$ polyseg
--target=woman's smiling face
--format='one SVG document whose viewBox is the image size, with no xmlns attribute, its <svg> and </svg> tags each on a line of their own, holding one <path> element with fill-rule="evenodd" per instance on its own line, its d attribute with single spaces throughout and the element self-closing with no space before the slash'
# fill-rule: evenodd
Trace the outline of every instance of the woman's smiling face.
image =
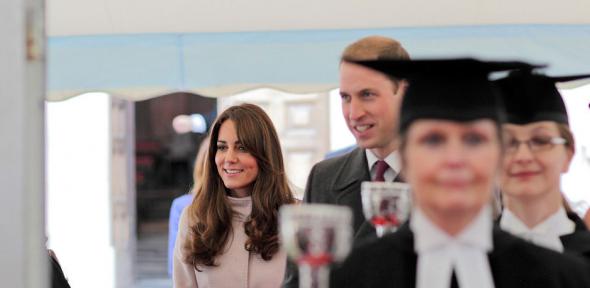
<svg viewBox="0 0 590 288">
<path fill-rule="evenodd" d="M 218 173 L 221 177 L 224 184 L 230 191 L 230 195 L 236 197 L 245 197 L 250 195 L 255 181 L 258 175 L 259 169 L 257 161 L 255 157 L 249 153 L 245 147 L 238 138 L 235 121 L 227 119 L 220 127 L 216 147 L 215 161 Z"/>
<path fill-rule="evenodd" d="M 504 170 L 501 181 L 503 193 L 508 196 L 524 200 L 538 197 L 552 193 L 560 193 L 560 180 L 561 174 L 567 172 L 571 160 L 573 156 L 573 151 L 563 143 L 559 144 L 551 143 L 551 139 L 561 138 L 557 124 L 551 121 L 541 121 L 523 125 L 503 124 L 507 152 L 503 160 Z"/>
</svg>

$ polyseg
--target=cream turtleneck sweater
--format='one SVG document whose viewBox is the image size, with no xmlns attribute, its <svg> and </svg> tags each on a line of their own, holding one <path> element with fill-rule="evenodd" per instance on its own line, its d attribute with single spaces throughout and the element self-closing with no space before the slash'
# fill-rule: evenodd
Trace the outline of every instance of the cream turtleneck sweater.
<svg viewBox="0 0 590 288">
<path fill-rule="evenodd" d="M 286 254 L 282 249 L 274 255 L 270 261 L 265 261 L 257 254 L 250 253 L 243 248 L 248 236 L 244 233 L 244 223 L 250 214 L 252 207 L 251 197 L 237 198 L 226 196 L 235 213 L 232 221 L 233 233 L 228 240 L 223 253 L 214 259 L 218 266 L 212 267 L 203 267 L 200 272 L 182 261 L 184 257 L 182 249 L 188 233 L 188 221 L 187 208 L 182 212 L 177 239 L 174 250 L 173 273 L 174 288 L 196 287 L 205 288 L 213 287 L 218 288 L 275 288 L 280 287 L 284 277 L 286 262 Z"/>
</svg>

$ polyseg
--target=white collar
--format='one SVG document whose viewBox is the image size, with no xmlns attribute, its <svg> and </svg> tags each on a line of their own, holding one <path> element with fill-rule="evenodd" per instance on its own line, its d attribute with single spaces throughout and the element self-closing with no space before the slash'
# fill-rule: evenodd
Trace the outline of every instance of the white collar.
<svg viewBox="0 0 590 288">
<path fill-rule="evenodd" d="M 392 182 L 395 177 L 401 170 L 401 166 L 399 153 L 397 150 L 384 157 L 386 158 L 381 160 L 385 161 L 393 170 L 387 169 L 384 176 L 386 180 Z M 372 168 L 377 161 L 380 160 L 370 149 L 365 149 L 365 153 L 367 158 L 368 168 L 371 173 L 372 178 L 374 178 L 374 172 Z M 395 173 L 392 172 L 395 171 Z"/>
<path fill-rule="evenodd" d="M 492 236 L 493 223 L 491 209 L 486 205 L 471 223 L 456 236 L 454 237 L 446 233 L 433 223 L 419 208 L 415 208 L 410 219 L 410 226 L 415 236 L 415 249 L 417 253 L 446 246 L 454 242 L 458 244 L 476 247 L 486 252 L 491 251 L 493 247 Z"/>
<path fill-rule="evenodd" d="M 534 244 L 560 252 L 563 252 L 564 248 L 562 243 L 559 237 L 565 235 L 573 233 L 575 229 L 575 223 L 568 218 L 564 208 L 560 206 L 560 209 L 543 221 L 531 229 L 526 226 L 514 213 L 507 209 L 504 210 L 500 221 L 500 227 L 509 232 L 526 240 L 533 242 Z"/>
<path fill-rule="evenodd" d="M 454 269 L 460 287 L 473 287 L 492 288 L 494 285 L 487 255 L 493 248 L 492 234 L 493 226 L 491 208 L 486 206 L 480 212 L 472 222 L 456 236 L 449 235 L 433 223 L 419 208 L 415 208 L 410 219 L 410 227 L 414 234 L 414 244 L 415 250 L 418 255 L 417 280 L 417 288 L 450 288 L 451 274 Z"/>
</svg>

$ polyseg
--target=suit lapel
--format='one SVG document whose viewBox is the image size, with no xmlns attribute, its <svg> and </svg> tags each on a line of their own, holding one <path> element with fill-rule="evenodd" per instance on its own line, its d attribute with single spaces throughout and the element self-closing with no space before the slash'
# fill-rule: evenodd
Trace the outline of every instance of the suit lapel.
<svg viewBox="0 0 590 288">
<path fill-rule="evenodd" d="M 360 191 L 360 186 L 363 181 L 370 181 L 370 177 L 365 151 L 359 148 L 355 148 L 348 156 L 345 162 L 339 168 L 333 184 L 336 202 L 340 205 L 344 205 L 352 208 L 354 216 L 354 231 L 356 232 L 365 219 L 363 215 Z"/>
<path fill-rule="evenodd" d="M 365 220 L 363 212 L 360 191 L 362 181 L 370 181 L 371 179 L 370 173 L 366 156 L 364 149 L 356 148 L 347 155 L 347 158 L 338 169 L 332 185 L 334 192 L 336 203 L 340 205 L 344 205 L 352 208 L 354 216 L 354 232 L 357 232 Z M 394 181 L 397 182 L 404 182 L 403 178 L 399 172 Z"/>
<path fill-rule="evenodd" d="M 342 192 L 349 192 L 349 187 L 357 182 L 370 181 L 370 173 L 369 173 L 367 161 L 364 149 L 357 148 L 350 152 L 347 158 L 344 162 L 344 165 L 341 165 L 338 170 L 333 185 L 335 191 Z"/>
</svg>

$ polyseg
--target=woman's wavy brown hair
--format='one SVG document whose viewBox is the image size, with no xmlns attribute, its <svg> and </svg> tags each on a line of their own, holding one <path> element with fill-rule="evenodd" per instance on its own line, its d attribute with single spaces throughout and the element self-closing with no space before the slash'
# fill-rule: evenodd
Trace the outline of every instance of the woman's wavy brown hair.
<svg viewBox="0 0 590 288">
<path fill-rule="evenodd" d="M 244 224 L 245 232 L 248 237 L 244 248 L 252 253 L 258 254 L 266 261 L 270 260 L 279 249 L 278 228 L 278 211 L 281 205 L 294 203 L 295 199 L 290 188 L 286 177 L 279 139 L 271 120 L 261 108 L 252 104 L 244 104 L 237 106 L 232 106 L 219 115 L 212 128 L 210 136 L 210 142 L 202 182 L 188 211 L 189 230 L 184 248 L 185 262 L 192 265 L 199 271 L 205 266 L 216 266 L 215 258 L 222 253 L 225 246 L 231 236 L 233 211 L 226 197 L 228 192 L 217 170 L 215 163 L 218 136 L 221 125 L 228 120 L 232 120 L 236 126 L 237 137 L 251 155 L 255 157 L 259 168 L 258 174 L 254 182 L 251 194 L 252 202 L 252 212 Z"/>
</svg>

